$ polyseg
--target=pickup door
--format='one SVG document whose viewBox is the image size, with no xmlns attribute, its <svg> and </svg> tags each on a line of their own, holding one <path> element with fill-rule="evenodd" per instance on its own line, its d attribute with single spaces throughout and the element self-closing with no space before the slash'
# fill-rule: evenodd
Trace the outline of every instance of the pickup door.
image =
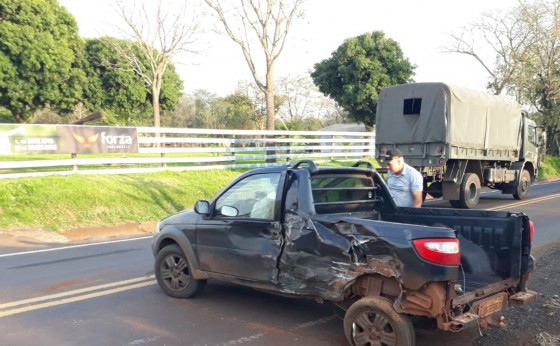
<svg viewBox="0 0 560 346">
<path fill-rule="evenodd" d="M 279 222 L 280 216 L 279 203 L 276 196 L 281 196 L 280 189 L 282 173 L 268 173 L 251 175 L 235 182 L 211 203 L 211 217 L 200 217 L 197 226 L 197 255 L 201 270 L 234 276 L 257 281 L 274 281 L 277 276 L 276 262 L 281 250 L 282 242 L 282 235 Z M 236 212 L 231 214 L 232 206 Z"/>
</svg>

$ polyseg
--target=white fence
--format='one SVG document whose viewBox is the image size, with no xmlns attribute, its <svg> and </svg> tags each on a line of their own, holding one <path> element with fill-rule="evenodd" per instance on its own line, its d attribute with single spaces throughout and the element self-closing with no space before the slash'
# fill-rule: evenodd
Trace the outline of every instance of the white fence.
<svg viewBox="0 0 560 346">
<path fill-rule="evenodd" d="M 35 155 L 30 159 L 26 159 L 25 154 L 11 155 L 0 157 L 0 179 L 35 176 L 81 174 L 119 174 L 153 172 L 166 170 L 171 171 L 194 170 L 225 168 L 246 168 L 285 164 L 303 158 L 317 161 L 338 160 L 355 160 L 374 156 L 375 134 L 370 132 L 304 131 L 269 131 L 160 128 L 138 127 L 137 131 L 138 135 L 138 154 L 113 154 L 79 155 L 74 154 L 66 159 L 60 159 L 60 155 Z"/>
</svg>

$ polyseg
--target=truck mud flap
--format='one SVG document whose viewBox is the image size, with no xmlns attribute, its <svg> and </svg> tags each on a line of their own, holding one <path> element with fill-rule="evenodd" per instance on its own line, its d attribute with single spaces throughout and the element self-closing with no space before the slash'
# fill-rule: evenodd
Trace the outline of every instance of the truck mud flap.
<svg viewBox="0 0 560 346">
<path fill-rule="evenodd" d="M 457 161 L 452 161 L 448 162 L 448 166 L 446 170 L 445 177 L 443 180 L 442 185 L 443 198 L 447 200 L 458 200 L 460 195 L 459 188 L 463 178 L 468 162 L 468 160 L 461 160 Z"/>
</svg>

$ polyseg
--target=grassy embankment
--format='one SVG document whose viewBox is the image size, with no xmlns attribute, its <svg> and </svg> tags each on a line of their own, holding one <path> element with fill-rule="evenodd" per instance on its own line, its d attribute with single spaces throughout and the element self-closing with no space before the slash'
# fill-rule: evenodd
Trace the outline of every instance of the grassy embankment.
<svg viewBox="0 0 560 346">
<path fill-rule="evenodd" d="M 94 175 L 54 176 L 39 178 L 28 178 L 0 180 L 0 231 L 28 228 L 43 228 L 59 232 L 82 226 L 105 226 L 118 225 L 131 222 L 142 222 L 158 220 L 169 214 L 182 210 L 192 208 L 196 200 L 210 198 L 234 178 L 240 174 L 241 170 L 211 170 L 207 171 L 172 172 L 126 175 Z M 560 178 L 560 158 L 547 157 L 539 174 L 541 180 Z"/>
</svg>

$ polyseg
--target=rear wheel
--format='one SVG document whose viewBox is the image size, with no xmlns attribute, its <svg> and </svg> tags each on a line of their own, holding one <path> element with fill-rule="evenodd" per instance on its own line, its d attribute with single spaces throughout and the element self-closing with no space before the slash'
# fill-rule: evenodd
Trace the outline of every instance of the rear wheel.
<svg viewBox="0 0 560 346">
<path fill-rule="evenodd" d="M 458 200 L 449 200 L 450 205 L 454 208 L 461 208 L 461 205 Z"/>
<path fill-rule="evenodd" d="M 191 266 L 181 248 L 178 245 L 174 244 L 165 247 L 158 252 L 155 259 L 155 274 L 158 284 L 164 292 L 170 296 L 177 298 L 189 298 L 201 292 L 206 285 L 206 280 L 197 280 L 192 277 L 192 273 Z"/>
<path fill-rule="evenodd" d="M 415 331 L 410 319 L 405 315 L 400 314 L 395 311 L 390 301 L 381 297 L 364 297 L 350 306 L 345 315 L 344 320 L 344 328 L 347 339 L 350 344 L 355 346 L 364 345 L 387 345 L 410 346 L 415 344 Z"/>
<path fill-rule="evenodd" d="M 480 180 L 477 174 L 473 173 L 468 173 L 464 175 L 462 183 L 460 187 L 460 196 L 459 203 L 462 208 L 472 209 L 477 206 L 479 201 L 480 195 L 480 188 L 481 190 Z"/>
<path fill-rule="evenodd" d="M 525 199 L 528 195 L 529 191 L 529 187 L 531 183 L 531 176 L 528 170 L 523 170 L 521 173 L 517 187 L 513 194 L 514 198 L 518 200 L 520 200 Z"/>
<path fill-rule="evenodd" d="M 439 181 L 435 182 L 434 182 L 428 187 L 427 192 L 434 198 L 441 198 L 442 196 L 442 183 Z"/>
</svg>

